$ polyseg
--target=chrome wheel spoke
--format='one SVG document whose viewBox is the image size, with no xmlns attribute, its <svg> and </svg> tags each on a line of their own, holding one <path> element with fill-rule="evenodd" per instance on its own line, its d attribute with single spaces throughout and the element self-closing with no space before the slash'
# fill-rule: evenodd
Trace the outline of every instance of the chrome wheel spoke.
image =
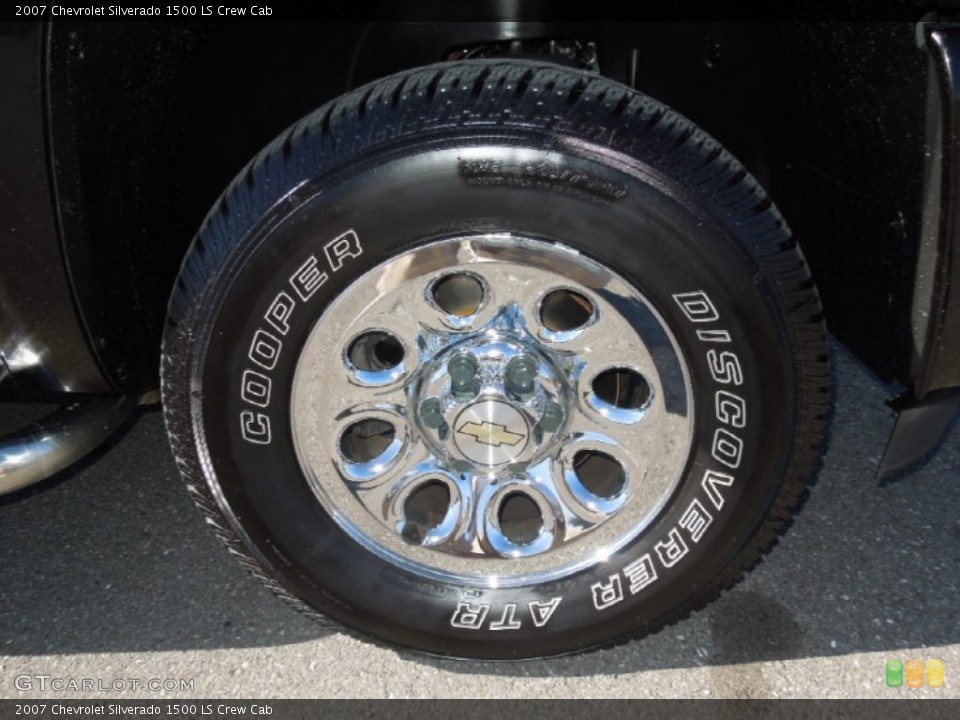
<svg viewBox="0 0 960 720">
<path fill-rule="evenodd" d="M 328 378 L 322 381 L 326 388 L 325 394 L 332 396 L 325 401 L 334 411 L 333 419 L 339 422 L 362 413 L 371 408 L 376 408 L 402 416 L 407 413 L 407 394 L 402 384 L 395 383 L 385 387 L 367 387 L 359 385 L 347 378 Z"/>
<path fill-rule="evenodd" d="M 480 494 L 475 512 L 475 520 L 480 546 L 489 554 L 505 558 L 518 558 L 534 556 L 548 551 L 563 540 L 565 533 L 564 517 L 554 498 L 540 486 L 524 478 L 512 480 L 498 486 L 488 486 L 485 492 Z"/>
<path fill-rule="evenodd" d="M 357 497 L 389 527 L 401 534 L 409 542 L 430 547 L 445 542 L 457 533 L 467 514 L 470 497 L 460 485 L 457 477 L 435 463 L 423 446 L 418 446 L 403 463 L 389 472 L 378 482 L 367 483 L 357 489 Z M 439 492 L 431 491 L 435 486 Z"/>
<path fill-rule="evenodd" d="M 341 472 L 353 483 L 380 483 L 390 474 L 407 463 L 411 441 L 409 429 L 401 407 L 380 403 L 366 403 L 352 407 L 338 416 L 332 426 L 332 431 L 326 436 L 331 443 L 330 455 Z"/>
<path fill-rule="evenodd" d="M 570 423 L 567 429 L 567 444 L 573 444 L 584 441 L 592 441 L 616 447 L 632 463 L 656 453 L 656 445 L 660 436 L 654 422 L 648 423 L 644 421 L 632 424 L 619 423 L 602 417 L 588 408 L 583 408 L 571 414 Z"/>
</svg>

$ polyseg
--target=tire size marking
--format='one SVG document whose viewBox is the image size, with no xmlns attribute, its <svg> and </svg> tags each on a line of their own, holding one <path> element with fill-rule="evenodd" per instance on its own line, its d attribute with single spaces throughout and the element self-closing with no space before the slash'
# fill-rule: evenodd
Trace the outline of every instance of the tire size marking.
<svg viewBox="0 0 960 720">
<path fill-rule="evenodd" d="M 620 200 L 628 195 L 626 186 L 568 166 L 560 158 L 543 160 L 540 152 L 513 150 L 511 160 L 485 157 L 482 150 L 477 153 L 465 152 L 458 162 L 459 175 L 471 186 L 507 186 L 545 190 L 569 194 L 589 200 L 598 200 L 607 204 Z"/>
<path fill-rule="evenodd" d="M 262 316 L 264 324 L 254 331 L 246 356 L 251 365 L 242 372 L 240 384 L 240 399 L 249 408 L 240 411 L 241 436 L 246 442 L 257 445 L 269 445 L 272 440 L 270 417 L 265 411 L 269 409 L 272 398 L 273 382 L 270 374 L 276 367 L 283 350 L 283 342 L 290 329 L 290 320 L 298 306 L 310 300 L 329 279 L 330 275 L 341 269 L 347 259 L 359 258 L 364 253 L 356 231 L 350 230 L 325 244 L 321 258 L 312 254 L 305 259 L 288 279 L 285 287 L 276 294 Z"/>
<path fill-rule="evenodd" d="M 480 593 L 476 591 L 463 591 L 449 623 L 454 628 L 469 630 L 480 630 L 485 627 L 491 631 L 520 630 L 523 626 L 523 611 L 519 611 L 519 603 L 506 603 L 500 611 L 491 615 L 491 604 L 480 602 Z M 529 601 L 527 608 L 531 620 L 535 628 L 542 628 L 547 624 L 562 601 L 562 597 L 555 597 L 545 602 Z"/>
<path fill-rule="evenodd" d="M 704 344 L 704 356 L 712 381 L 718 386 L 713 393 L 712 404 L 718 427 L 714 430 L 711 446 L 711 457 L 721 467 L 706 469 L 700 483 L 701 493 L 689 502 L 676 524 L 654 543 L 653 551 L 630 563 L 604 580 L 590 585 L 594 608 L 599 611 L 612 607 L 637 594 L 657 582 L 664 573 L 677 566 L 689 553 L 691 547 L 701 542 L 714 522 L 715 514 L 724 507 L 724 492 L 734 484 L 735 478 L 729 471 L 738 469 L 742 461 L 744 444 L 740 433 L 747 425 L 747 403 L 735 390 L 745 382 L 742 367 L 737 353 L 725 346 L 733 343 L 730 332 L 721 328 L 699 326 L 719 322 L 721 318 L 713 302 L 704 290 L 674 294 L 673 298 L 689 322 L 695 325 L 697 339 Z"/>
</svg>

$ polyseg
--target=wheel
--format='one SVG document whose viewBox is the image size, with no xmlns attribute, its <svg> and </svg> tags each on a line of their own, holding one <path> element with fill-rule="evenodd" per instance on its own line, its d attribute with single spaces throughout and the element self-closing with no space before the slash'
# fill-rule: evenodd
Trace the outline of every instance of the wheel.
<svg viewBox="0 0 960 720">
<path fill-rule="evenodd" d="M 546 656 L 597 648 L 653 631 L 701 607 L 738 579 L 772 545 L 804 498 L 817 461 L 828 401 L 825 338 L 818 298 L 802 256 L 778 212 L 752 178 L 717 142 L 656 101 L 600 77 L 527 61 L 465 61 L 406 72 L 353 91 L 298 122 L 256 157 L 219 199 L 195 239 L 171 299 L 162 370 L 165 416 L 175 456 L 197 503 L 223 538 L 272 589 L 298 607 L 380 641 L 439 655 L 491 659 Z"/>
</svg>

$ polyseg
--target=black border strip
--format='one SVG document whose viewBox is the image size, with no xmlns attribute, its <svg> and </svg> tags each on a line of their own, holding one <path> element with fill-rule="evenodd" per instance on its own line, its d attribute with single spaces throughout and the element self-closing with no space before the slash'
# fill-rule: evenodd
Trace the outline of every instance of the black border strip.
<svg viewBox="0 0 960 720">
<path fill-rule="evenodd" d="M 960 8 L 960 0 L 673 0 L 669 2 L 620 2 L 616 0 L 594 0 L 586 4 L 580 0 L 328 0 L 324 2 L 304 3 L 293 0 L 200 0 L 157 1 L 135 4 L 122 0 L 25 0 L 24 5 L 47 5 L 41 18 L 17 16 L 17 1 L 0 7 L 0 21 L 35 20 L 105 21 L 111 20 L 250 22 L 279 21 L 402 21 L 406 22 L 481 21 L 722 21 L 916 21 L 932 12 L 951 13 Z M 157 12 L 147 16 L 134 16 L 126 13 L 135 8 L 151 8 Z M 54 16 L 54 7 L 83 9 L 78 17 L 59 10 Z M 220 11 L 220 7 L 244 9 L 244 15 L 240 17 Z M 188 9 L 187 14 L 171 12 L 174 6 Z M 252 14 L 253 7 L 259 8 L 259 14 Z"/>
<path fill-rule="evenodd" d="M 304 719 L 343 720 L 386 718 L 390 720 L 488 720 L 492 717 L 521 717 L 525 720 L 551 720 L 572 714 L 579 720 L 657 720 L 668 717 L 695 720 L 747 720 L 773 718 L 783 720 L 815 718 L 829 720 L 835 718 L 858 720 L 867 716 L 873 720 L 952 720 L 960 716 L 960 700 L 935 700 L 920 703 L 873 700 L 602 700 L 585 701 L 553 700 L 227 700 L 98 700 L 88 701 L 48 699 L 0 701 L 0 719 L 64 717 L 123 717 L 185 718 L 257 717 L 284 720 Z M 41 715 L 32 710 L 45 706 Z"/>
</svg>

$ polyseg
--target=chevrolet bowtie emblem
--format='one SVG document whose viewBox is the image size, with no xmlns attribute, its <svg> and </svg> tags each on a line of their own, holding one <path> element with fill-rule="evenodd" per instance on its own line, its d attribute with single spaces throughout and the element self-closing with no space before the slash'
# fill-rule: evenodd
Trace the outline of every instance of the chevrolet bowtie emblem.
<svg viewBox="0 0 960 720">
<path fill-rule="evenodd" d="M 524 439 L 524 435 L 508 431 L 504 425 L 484 421 L 483 423 L 469 422 L 465 423 L 458 429 L 458 433 L 474 437 L 478 443 L 498 447 L 505 445 L 512 447 L 517 445 Z"/>
</svg>

